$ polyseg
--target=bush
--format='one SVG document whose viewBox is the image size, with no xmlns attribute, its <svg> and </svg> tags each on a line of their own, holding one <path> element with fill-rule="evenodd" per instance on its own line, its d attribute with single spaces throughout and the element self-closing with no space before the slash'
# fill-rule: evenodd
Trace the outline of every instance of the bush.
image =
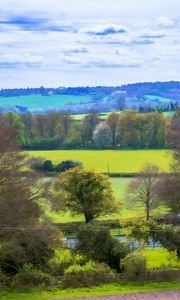
<svg viewBox="0 0 180 300">
<path fill-rule="evenodd" d="M 85 225 L 82 229 L 77 235 L 78 242 L 77 249 L 81 254 L 85 255 L 89 258 L 100 263 L 105 263 L 111 268 L 117 271 L 117 272 L 121 272 L 120 266 L 119 262 L 129 253 L 129 248 L 127 244 L 119 242 L 117 239 L 112 237 L 108 229 L 98 229 L 95 223 L 90 223 L 92 224 Z"/>
<path fill-rule="evenodd" d="M 143 255 L 139 252 L 132 252 L 125 257 L 120 264 L 121 264 L 122 269 L 126 275 L 127 274 L 130 278 L 134 279 L 138 279 L 140 276 L 141 275 L 146 272 L 147 266 L 146 262 L 146 258 L 142 256 Z"/>
<path fill-rule="evenodd" d="M 38 158 L 30 158 L 28 161 L 29 166 L 34 170 L 38 171 L 42 171 L 51 172 L 54 170 L 54 166 L 51 160 L 45 160 L 41 157 L 36 157 Z"/>
<path fill-rule="evenodd" d="M 56 234 L 56 232 L 51 230 L 51 228 L 43 227 L 47 230 L 35 230 L 22 231 L 18 231 L 14 233 L 14 237 L 7 242 L 2 242 L 0 249 L 0 268 L 4 274 L 10 276 L 14 275 L 19 272 L 23 265 L 29 264 L 34 265 L 35 268 L 44 268 L 49 260 L 54 256 L 54 250 L 52 245 L 59 240 L 61 242 L 58 235 L 56 236 L 56 240 L 54 243 L 54 238 L 53 233 Z"/>
<path fill-rule="evenodd" d="M 53 276 L 60 276 L 64 274 L 65 270 L 66 269 L 74 263 L 73 260 L 74 258 L 70 250 L 66 249 L 55 249 L 55 254 L 53 258 L 51 259 L 50 260 L 48 266 L 49 264 L 49 267 L 50 271 Z"/>
<path fill-rule="evenodd" d="M 82 167 L 82 163 L 78 161 L 68 160 L 64 161 L 62 161 L 62 162 L 56 165 L 55 170 L 58 172 L 63 172 L 69 169 L 77 167 Z"/>
<path fill-rule="evenodd" d="M 49 172 L 53 171 L 54 166 L 53 165 L 52 161 L 50 160 L 45 160 L 42 165 L 42 170 Z"/>
<path fill-rule="evenodd" d="M 28 165 L 29 165 L 31 169 L 38 171 L 41 171 L 42 169 L 42 167 L 44 160 L 42 157 L 33 157 L 28 160 Z"/>
<path fill-rule="evenodd" d="M 34 287 L 41 286 L 45 285 L 46 286 L 50 284 L 51 280 L 50 276 L 40 270 L 33 268 L 33 266 L 31 265 L 24 265 L 19 271 L 13 278 L 12 285 L 16 287 Z"/>
<path fill-rule="evenodd" d="M 61 248 L 59 249 L 55 249 L 55 254 L 53 258 L 49 260 L 48 266 L 50 271 L 53 276 L 60 276 L 64 275 L 66 269 L 73 265 L 84 265 L 87 261 L 86 257 L 82 256 L 77 253 L 72 252 L 68 249 L 65 249 Z"/>
<path fill-rule="evenodd" d="M 101 264 L 97 264 L 93 262 L 88 262 L 87 264 L 83 266 L 79 265 L 74 265 L 69 267 L 65 272 L 63 279 L 63 286 L 66 287 L 85 287 L 102 284 L 102 283 L 106 283 L 113 282 L 115 279 L 115 275 L 113 271 L 106 265 L 102 263 Z"/>
<path fill-rule="evenodd" d="M 9 277 L 6 275 L 0 270 L 0 287 L 6 286 L 10 284 L 10 277 Z"/>
</svg>

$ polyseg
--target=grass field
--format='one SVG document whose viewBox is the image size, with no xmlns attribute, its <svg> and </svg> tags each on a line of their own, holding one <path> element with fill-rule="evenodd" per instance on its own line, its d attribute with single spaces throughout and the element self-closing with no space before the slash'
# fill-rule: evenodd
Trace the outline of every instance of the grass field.
<svg viewBox="0 0 180 300">
<path fill-rule="evenodd" d="M 169 151 L 165 150 L 55 150 L 53 151 L 28 151 L 29 155 L 38 157 L 40 156 L 53 161 L 57 163 L 68 159 L 81 161 L 86 168 L 95 169 L 100 172 L 108 172 L 108 165 L 110 173 L 128 173 L 138 172 L 141 167 L 146 163 L 151 163 L 156 164 L 160 167 L 161 171 L 169 171 L 170 155 Z"/>
<path fill-rule="evenodd" d="M 180 259 L 178 262 L 177 258 L 168 252 L 167 249 L 161 248 L 159 249 L 144 249 L 142 253 L 147 259 L 147 268 L 150 269 L 157 269 L 174 268 L 179 269 L 180 267 Z"/>
<path fill-rule="evenodd" d="M 74 120 L 78 121 L 82 121 L 87 114 L 73 114 L 72 116 Z M 111 112 L 101 112 L 103 113 L 99 113 L 98 117 L 102 120 L 106 120 L 108 116 Z"/>
<path fill-rule="evenodd" d="M 49 96 L 33 95 L 28 95 L 30 96 L 10 97 L 0 97 L 0 107 L 7 106 L 13 107 L 18 106 L 25 107 L 30 111 L 36 111 L 56 109 L 64 107 L 69 104 L 75 104 L 88 103 L 92 101 L 92 99 L 90 96 L 86 96 L 66 95 L 53 95 Z"/>
<path fill-rule="evenodd" d="M 108 295 L 123 294 L 141 292 L 167 291 L 174 290 L 180 290 L 180 283 L 175 281 L 169 282 L 157 282 L 143 283 L 124 283 L 108 284 L 95 287 L 88 288 L 70 289 L 61 289 L 56 288 L 40 290 L 41 289 L 32 290 L 32 292 L 16 292 L 0 291 L 0 300 L 47 300 L 54 299 L 84 297 L 88 297 Z"/>
</svg>

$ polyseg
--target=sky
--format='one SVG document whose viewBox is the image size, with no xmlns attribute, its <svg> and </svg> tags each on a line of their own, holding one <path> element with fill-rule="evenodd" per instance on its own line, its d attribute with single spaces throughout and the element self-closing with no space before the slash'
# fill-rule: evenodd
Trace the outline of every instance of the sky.
<svg viewBox="0 0 180 300">
<path fill-rule="evenodd" d="M 47 87 L 74 86 L 118 85 L 135 82 L 180 80 L 180 62 L 179 58 L 180 48 L 180 0 L 174 0 L 46 0 L 0 0 L 0 88 L 38 87 L 43 85 Z"/>
</svg>

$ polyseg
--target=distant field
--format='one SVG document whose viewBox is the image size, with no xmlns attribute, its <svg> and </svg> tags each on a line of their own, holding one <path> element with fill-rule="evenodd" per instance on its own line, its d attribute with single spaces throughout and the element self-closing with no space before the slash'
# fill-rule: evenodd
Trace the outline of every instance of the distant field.
<svg viewBox="0 0 180 300">
<path fill-rule="evenodd" d="M 30 111 L 36 111 L 47 110 L 56 109 L 64 107 L 69 104 L 75 104 L 88 103 L 92 101 L 92 99 L 90 96 L 86 96 L 66 95 L 52 95 L 48 96 L 34 95 L 29 95 L 31 96 L 10 97 L 0 97 L 0 107 L 9 106 L 7 107 L 12 107 L 19 106 L 27 108 Z"/>
<path fill-rule="evenodd" d="M 75 121 L 82 121 L 87 114 L 73 114 L 72 116 Z M 108 116 L 111 112 L 101 112 L 103 113 L 99 113 L 98 117 L 102 120 L 106 120 Z M 174 113 L 174 111 L 169 111 L 167 112 L 163 112 L 164 115 L 168 117 L 172 117 Z M 122 113 L 120 112 L 122 111 L 118 112 L 118 113 Z"/>
<path fill-rule="evenodd" d="M 173 102 L 177 102 L 175 101 L 177 100 L 168 98 L 155 95 L 146 95 L 147 100 L 156 100 L 156 98 L 159 102 L 168 103 Z"/>
<path fill-rule="evenodd" d="M 56 150 L 52 151 L 29 151 L 28 153 L 33 156 L 39 157 L 40 156 L 53 161 L 57 163 L 68 159 L 81 161 L 86 168 L 90 168 L 95 169 L 100 172 L 108 172 L 108 165 L 110 173 L 132 173 L 138 172 L 141 167 L 146 163 L 151 163 L 156 164 L 160 167 L 161 171 L 167 172 L 169 170 L 170 156 L 169 151 L 163 150 Z"/>
<path fill-rule="evenodd" d="M 87 114 L 74 114 L 71 116 L 75 119 L 74 120 L 78 121 L 82 121 Z M 99 113 L 98 117 L 103 120 L 106 120 L 108 116 L 111 112 L 101 112 L 103 113 Z"/>
</svg>

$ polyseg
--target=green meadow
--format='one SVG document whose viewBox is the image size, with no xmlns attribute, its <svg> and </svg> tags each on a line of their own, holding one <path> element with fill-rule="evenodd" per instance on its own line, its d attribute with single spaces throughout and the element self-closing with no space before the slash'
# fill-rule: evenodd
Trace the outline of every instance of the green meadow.
<svg viewBox="0 0 180 300">
<path fill-rule="evenodd" d="M 110 173 L 137 173 L 144 164 L 149 163 L 157 164 L 162 172 L 168 172 L 171 158 L 169 151 L 165 150 L 54 150 L 52 151 L 30 151 L 27 153 L 31 156 L 42 157 L 46 159 L 51 160 L 56 163 L 60 162 L 64 160 L 77 160 L 82 162 L 85 168 L 91 169 L 95 169 L 99 172 L 108 173 L 108 169 Z"/>
<path fill-rule="evenodd" d="M 88 103 L 92 101 L 92 98 L 89 96 L 69 95 L 44 95 L 46 96 L 38 95 L 28 95 L 30 96 L 9 97 L 0 97 L 0 107 L 8 106 L 12 107 L 17 106 L 25 107 L 30 111 L 36 111 L 56 109 L 64 107 L 67 105 L 72 104 L 77 104 Z"/>
</svg>

